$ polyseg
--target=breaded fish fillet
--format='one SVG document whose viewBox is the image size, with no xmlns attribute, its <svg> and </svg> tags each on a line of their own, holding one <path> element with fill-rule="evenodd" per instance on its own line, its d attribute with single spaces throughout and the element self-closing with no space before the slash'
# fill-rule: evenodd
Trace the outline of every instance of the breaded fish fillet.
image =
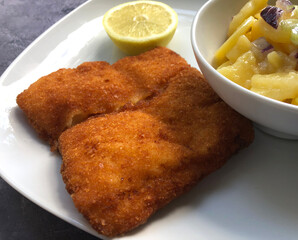
<svg viewBox="0 0 298 240">
<path fill-rule="evenodd" d="M 120 71 L 106 62 L 91 62 L 83 63 L 75 69 L 62 69 L 41 78 L 30 86 L 29 88 L 17 96 L 17 103 L 24 112 L 32 125 L 41 137 L 47 141 L 55 148 L 56 142 L 61 133 L 66 129 L 86 119 L 90 116 L 97 114 L 103 114 L 118 111 L 125 105 L 133 105 L 143 99 L 149 97 L 157 91 L 164 88 L 167 82 L 171 76 L 177 74 L 181 69 L 189 67 L 186 61 L 177 54 L 166 48 L 160 47 L 146 53 L 142 56 L 136 57 L 128 57 L 118 63 Z M 123 65 L 125 61 L 131 61 L 138 68 L 140 73 L 137 78 L 130 74 L 130 69 L 124 69 Z M 147 82 L 150 81 L 153 68 L 147 66 L 155 66 L 155 73 L 159 72 L 153 80 L 152 78 L 152 84 Z M 162 74 L 169 71 L 172 74 Z M 175 62 L 175 66 L 171 65 Z"/>
<path fill-rule="evenodd" d="M 225 104 L 214 92 L 196 69 L 190 68 L 182 71 L 170 80 L 167 88 L 156 97 L 143 103 L 134 109 L 90 119 L 64 132 L 59 139 L 59 149 L 63 159 L 61 171 L 63 179 L 76 207 L 88 220 L 94 229 L 105 236 L 113 236 L 125 233 L 142 224 L 157 210 L 188 190 L 201 179 L 222 166 L 231 155 L 252 142 L 254 135 L 252 124 Z"/>
<path fill-rule="evenodd" d="M 156 47 L 153 51 L 149 51 L 139 55 L 135 56 L 126 57 L 117 61 L 117 62 L 113 64 L 113 67 L 127 76 L 135 80 L 140 87 L 148 89 L 155 89 L 158 91 L 168 82 L 170 78 L 174 76 L 182 70 L 189 67 L 186 61 L 181 56 L 167 48 L 163 47 Z"/>
<path fill-rule="evenodd" d="M 22 93 L 17 96 L 17 103 L 24 112 L 32 125 L 42 138 L 53 144 L 62 132 L 76 123 L 86 119 L 90 115 L 115 111 L 125 104 L 129 101 L 136 102 L 139 100 L 138 92 L 136 92 L 132 82 L 122 74 L 117 71 L 106 62 L 88 62 L 82 64 L 75 69 L 62 69 L 41 78 Z"/>
</svg>

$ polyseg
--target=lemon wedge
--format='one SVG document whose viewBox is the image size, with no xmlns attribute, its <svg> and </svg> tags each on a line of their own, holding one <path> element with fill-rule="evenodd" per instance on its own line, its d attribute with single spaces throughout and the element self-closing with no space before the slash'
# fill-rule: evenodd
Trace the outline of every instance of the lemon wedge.
<svg viewBox="0 0 298 240">
<path fill-rule="evenodd" d="M 176 30 L 178 22 L 178 17 L 176 12 L 169 6 L 163 3 L 155 1 L 134 1 L 121 4 L 113 8 L 106 12 L 103 18 L 103 25 L 107 33 L 112 40 L 121 50 L 130 55 L 134 55 L 151 49 L 157 46 L 166 46 L 172 38 Z"/>
</svg>

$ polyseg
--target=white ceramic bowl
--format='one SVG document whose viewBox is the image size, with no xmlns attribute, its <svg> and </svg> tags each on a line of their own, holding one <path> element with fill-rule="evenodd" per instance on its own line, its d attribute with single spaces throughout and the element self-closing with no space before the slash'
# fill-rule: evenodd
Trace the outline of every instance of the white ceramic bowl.
<svg viewBox="0 0 298 240">
<path fill-rule="evenodd" d="M 191 30 L 191 40 L 194 53 L 197 61 L 202 72 L 209 83 L 217 93 L 224 101 L 241 114 L 254 121 L 256 125 L 266 132 L 278 137 L 290 139 L 298 139 L 298 106 L 291 105 L 262 96 L 244 88 L 231 81 L 219 73 L 212 67 L 211 62 L 215 52 L 226 39 L 227 32 L 229 23 L 233 15 L 235 15 L 248 0 L 211 0 L 206 3 L 198 12 L 194 18 Z"/>
</svg>

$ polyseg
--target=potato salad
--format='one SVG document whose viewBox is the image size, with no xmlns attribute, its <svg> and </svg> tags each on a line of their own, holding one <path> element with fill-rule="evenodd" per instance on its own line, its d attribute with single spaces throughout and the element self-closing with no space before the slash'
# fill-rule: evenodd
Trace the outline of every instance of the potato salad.
<svg viewBox="0 0 298 240">
<path fill-rule="evenodd" d="M 215 54 L 214 61 L 214 65 L 220 73 L 234 82 L 254 92 L 277 100 L 296 105 L 298 105 L 298 6 L 287 0 L 277 0 L 274 6 L 267 4 L 267 0 L 251 0 L 242 7 L 239 13 L 234 16 L 229 26 L 228 34 L 228 38 Z"/>
</svg>

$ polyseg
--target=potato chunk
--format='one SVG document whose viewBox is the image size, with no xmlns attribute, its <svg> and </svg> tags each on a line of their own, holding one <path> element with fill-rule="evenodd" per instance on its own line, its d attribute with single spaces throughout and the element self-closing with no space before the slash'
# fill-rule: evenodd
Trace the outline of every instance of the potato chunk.
<svg viewBox="0 0 298 240">
<path fill-rule="evenodd" d="M 229 26 L 229 29 L 228 36 L 231 36 L 242 23 L 242 22 L 250 16 L 252 16 L 256 14 L 267 5 L 267 0 L 251 0 L 245 4 L 237 15 L 234 16 Z"/>
<path fill-rule="evenodd" d="M 236 44 L 227 54 L 227 58 L 232 61 L 235 62 L 239 56 L 240 57 L 243 54 L 251 49 L 251 43 L 248 38 L 244 35 L 241 35 L 238 40 Z"/>
<path fill-rule="evenodd" d="M 252 87 L 251 90 L 257 93 L 277 100 L 284 101 L 288 99 L 298 98 L 298 73 L 293 71 L 287 73 L 283 72 L 268 74 L 263 75 L 257 74 L 252 77 L 251 84 Z"/>
<path fill-rule="evenodd" d="M 253 24 L 253 23 L 257 21 L 254 17 L 251 16 L 242 23 L 239 27 L 224 43 L 220 48 L 216 51 L 214 59 L 214 65 L 218 66 L 222 64 L 225 60 L 226 59 L 226 55 L 236 44 L 240 36 L 247 33 L 251 28 Z"/>
<path fill-rule="evenodd" d="M 238 58 L 235 63 L 229 66 L 223 67 L 217 70 L 219 72 L 226 77 L 236 83 L 244 87 L 249 89 L 250 87 L 250 79 L 251 79 L 253 75 L 257 73 L 257 62 L 255 57 L 252 52 L 253 51 L 248 51 Z"/>
</svg>

